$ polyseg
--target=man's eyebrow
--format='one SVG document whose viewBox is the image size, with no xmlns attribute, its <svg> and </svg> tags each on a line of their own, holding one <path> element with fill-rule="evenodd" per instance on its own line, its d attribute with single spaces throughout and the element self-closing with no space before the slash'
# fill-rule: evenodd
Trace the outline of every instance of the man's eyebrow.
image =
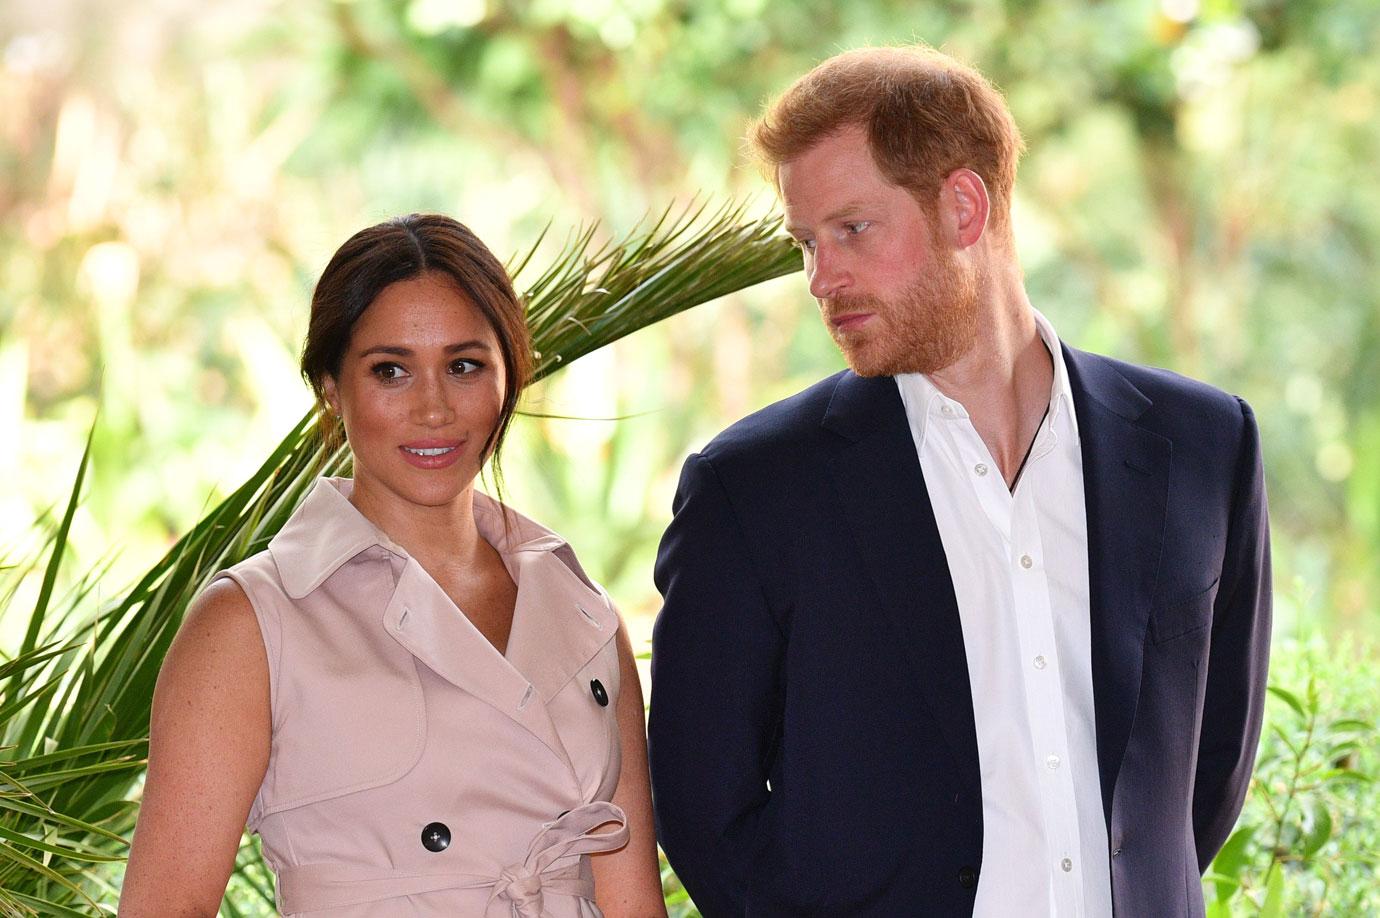
<svg viewBox="0 0 1380 918">
<path fill-rule="evenodd" d="M 412 357 L 416 353 L 413 349 L 396 345 L 376 345 L 360 352 L 359 356 L 364 357 L 376 354 L 381 354 L 404 357 Z M 444 349 L 447 354 L 470 350 L 476 350 L 491 351 L 492 349 L 487 342 L 477 339 L 473 339 L 451 344 Z"/>
<path fill-rule="evenodd" d="M 860 199 L 847 202 L 824 216 L 818 223 L 823 224 L 828 224 L 867 209 L 873 205 L 871 201 Z M 803 229 L 798 224 L 786 223 L 783 227 L 788 234 L 796 235 Z"/>
</svg>

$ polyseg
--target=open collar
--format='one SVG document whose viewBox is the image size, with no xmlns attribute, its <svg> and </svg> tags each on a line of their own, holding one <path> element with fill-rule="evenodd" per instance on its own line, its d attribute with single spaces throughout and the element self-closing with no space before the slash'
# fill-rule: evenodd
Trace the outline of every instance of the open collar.
<svg viewBox="0 0 1380 918">
<path fill-rule="evenodd" d="M 349 500 L 354 485 L 350 478 L 321 477 L 299 507 L 268 545 L 288 597 L 300 600 L 318 588 L 340 568 L 369 549 L 379 547 L 405 561 L 410 559 L 408 553 L 361 513 Z M 482 537 L 497 549 L 513 572 L 515 555 L 527 552 L 553 552 L 591 588 L 597 590 L 577 562 L 567 542 L 555 533 L 477 490 L 474 494 L 474 519 Z"/>
<path fill-rule="evenodd" d="M 519 590 L 506 655 L 500 653 L 463 614 L 419 563 L 358 511 L 349 500 L 353 484 L 349 479 L 321 478 L 269 547 L 285 590 L 292 599 L 303 599 L 362 554 L 379 548 L 397 557 L 395 588 L 383 610 L 357 610 L 358 614 L 377 615 L 384 631 L 440 677 L 478 697 L 517 722 L 543 741 L 568 768 L 570 763 L 558 731 L 545 705 L 614 638 L 620 622 L 608 596 L 584 573 L 565 539 L 478 491 L 474 494 L 475 521 L 482 537 L 498 550 Z"/>
<path fill-rule="evenodd" d="M 947 412 L 959 417 L 967 417 L 967 411 L 961 403 L 943 394 L 927 375 L 918 373 L 905 373 L 894 376 L 900 392 L 914 441 L 918 450 L 923 445 L 931 417 L 931 413 L 948 406 Z M 1078 443 L 1078 425 L 1063 347 L 1053 325 L 1037 310 L 1031 309 L 1038 333 L 1051 356 L 1053 370 L 1049 406 L 1049 423 L 1051 428 L 1066 422 L 1074 443 Z"/>
</svg>

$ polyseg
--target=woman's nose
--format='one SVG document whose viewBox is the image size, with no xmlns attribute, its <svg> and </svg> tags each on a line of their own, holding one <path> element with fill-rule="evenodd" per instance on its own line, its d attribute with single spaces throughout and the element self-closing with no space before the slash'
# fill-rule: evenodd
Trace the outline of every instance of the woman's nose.
<svg viewBox="0 0 1380 918">
<path fill-rule="evenodd" d="M 451 422 L 454 418 L 454 410 L 450 403 L 442 380 L 422 379 L 414 390 L 416 394 L 413 411 L 415 421 L 428 426 L 442 426 Z"/>
</svg>

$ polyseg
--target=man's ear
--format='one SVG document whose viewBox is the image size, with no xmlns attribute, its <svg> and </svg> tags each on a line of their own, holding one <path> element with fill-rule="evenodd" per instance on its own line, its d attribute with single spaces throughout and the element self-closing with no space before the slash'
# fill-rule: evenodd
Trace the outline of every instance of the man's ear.
<svg viewBox="0 0 1380 918">
<path fill-rule="evenodd" d="M 980 176 L 969 168 L 959 168 L 950 173 L 946 178 L 940 190 L 941 210 L 945 218 L 944 222 L 953 234 L 953 240 L 958 248 L 967 248 L 981 239 L 986 227 L 990 211 L 990 199 L 985 184 Z"/>
</svg>

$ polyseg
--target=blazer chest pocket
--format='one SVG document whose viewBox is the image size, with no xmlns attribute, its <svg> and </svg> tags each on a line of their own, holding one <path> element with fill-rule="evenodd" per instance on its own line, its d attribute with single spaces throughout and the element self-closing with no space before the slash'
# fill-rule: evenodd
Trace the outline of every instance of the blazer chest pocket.
<svg viewBox="0 0 1380 918">
<path fill-rule="evenodd" d="M 1208 587 L 1186 599 L 1162 606 L 1155 611 L 1150 620 L 1150 634 L 1152 643 L 1159 645 L 1197 632 L 1211 625 L 1215 599 L 1221 577 L 1215 579 Z"/>
</svg>

